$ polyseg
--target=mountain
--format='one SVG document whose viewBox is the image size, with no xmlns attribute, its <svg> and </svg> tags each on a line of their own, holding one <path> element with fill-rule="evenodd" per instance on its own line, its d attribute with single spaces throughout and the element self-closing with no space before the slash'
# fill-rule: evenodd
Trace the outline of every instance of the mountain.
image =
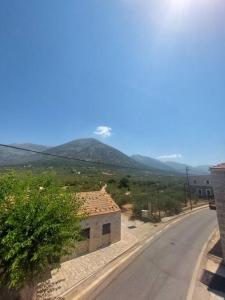
<svg viewBox="0 0 225 300">
<path fill-rule="evenodd" d="M 201 165 L 194 168 L 197 169 L 201 171 L 202 172 L 207 173 L 205 174 L 210 174 L 209 167 L 210 169 L 210 165 Z"/>
<path fill-rule="evenodd" d="M 184 173 L 186 172 L 186 167 L 190 167 L 189 168 L 191 167 L 185 164 L 180 163 L 172 161 L 166 161 L 165 164 L 169 167 L 170 167 L 179 172 Z"/>
<path fill-rule="evenodd" d="M 65 144 L 49 149 L 47 152 L 51 154 L 79 159 L 94 162 L 99 162 L 107 164 L 111 164 L 116 166 L 136 168 L 146 168 L 134 160 L 120 151 L 93 138 L 88 138 L 84 139 L 75 140 Z M 50 159 L 49 157 L 45 159 Z"/>
<path fill-rule="evenodd" d="M 205 175 L 209 174 L 209 167 L 203 166 L 195 167 L 188 165 L 176 162 L 170 161 L 168 161 L 164 163 L 179 172 L 185 174 L 186 170 L 186 167 L 188 167 L 190 176 L 191 175 Z"/>
<path fill-rule="evenodd" d="M 134 155 L 130 157 L 120 151 L 93 138 L 87 138 L 85 139 L 79 139 L 51 148 L 46 146 L 33 144 L 11 144 L 14 146 L 31 150 L 72 158 L 93 162 L 96 162 L 108 165 L 112 165 L 122 167 L 138 168 L 143 170 L 150 171 L 155 174 L 168 175 L 176 175 L 185 174 L 185 170 L 187 165 L 175 162 L 164 162 L 148 157 L 140 155 Z M 80 166 L 88 166 L 80 162 L 72 160 L 42 155 L 15 149 L 2 147 L 0 145 L 0 166 L 7 166 L 32 164 L 33 167 L 47 167 Z M 189 173 L 195 175 L 203 175 L 208 174 L 208 166 L 203 166 L 195 167 L 189 166 Z"/>
<path fill-rule="evenodd" d="M 177 171 L 173 168 L 164 163 L 159 160 L 150 157 L 139 155 L 133 155 L 130 157 L 139 163 L 140 163 L 150 168 L 157 169 L 163 171 L 165 171 L 173 173 L 177 173 Z"/>
<path fill-rule="evenodd" d="M 28 162 L 33 160 L 36 159 L 36 154 L 33 153 L 11 148 L 7 148 L 0 146 L 0 166 L 15 165 Z M 16 147 L 23 148 L 35 151 L 45 151 L 49 148 L 46 146 L 41 145 L 26 143 L 22 144 L 12 144 L 9 146 L 14 146 Z"/>
<path fill-rule="evenodd" d="M 171 161 L 162 162 L 162 161 L 152 158 L 140 155 L 132 155 L 131 158 L 144 165 L 150 168 L 158 169 L 158 170 L 171 173 L 171 174 L 182 175 L 186 173 L 186 167 L 188 167 L 190 175 L 205 175 L 209 174 L 209 166 L 200 166 L 194 167 L 189 165 Z"/>
</svg>

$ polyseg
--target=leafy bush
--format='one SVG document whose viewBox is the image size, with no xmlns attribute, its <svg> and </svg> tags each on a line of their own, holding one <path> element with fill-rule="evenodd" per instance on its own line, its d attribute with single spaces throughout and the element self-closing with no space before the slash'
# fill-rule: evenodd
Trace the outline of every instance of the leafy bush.
<svg viewBox="0 0 225 300">
<path fill-rule="evenodd" d="M 116 183 L 116 180 L 112 178 L 108 180 L 108 184 Z"/>
<path fill-rule="evenodd" d="M 122 188 L 129 188 L 129 179 L 127 177 L 123 177 L 119 182 L 119 186 L 117 187 Z"/>
<path fill-rule="evenodd" d="M 79 229 L 80 219 L 79 213 L 80 204 L 67 189 L 63 189 L 58 186 L 53 176 L 49 174 L 43 174 L 35 177 L 31 175 L 23 178 L 17 176 L 13 174 L 8 174 L 0 178 L 0 282 L 10 288 L 19 288 L 40 275 L 49 265 L 59 262 L 61 257 L 69 253 L 74 247 L 76 242 L 79 238 L 80 227 Z"/>
</svg>

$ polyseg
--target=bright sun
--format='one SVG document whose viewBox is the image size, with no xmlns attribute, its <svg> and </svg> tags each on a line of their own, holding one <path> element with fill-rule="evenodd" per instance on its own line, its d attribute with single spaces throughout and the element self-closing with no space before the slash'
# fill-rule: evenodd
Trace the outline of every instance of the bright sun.
<svg viewBox="0 0 225 300">
<path fill-rule="evenodd" d="M 192 1 L 193 0 L 170 0 L 170 8 L 172 12 L 177 13 L 181 13 L 185 11 L 187 9 L 188 9 Z"/>
</svg>

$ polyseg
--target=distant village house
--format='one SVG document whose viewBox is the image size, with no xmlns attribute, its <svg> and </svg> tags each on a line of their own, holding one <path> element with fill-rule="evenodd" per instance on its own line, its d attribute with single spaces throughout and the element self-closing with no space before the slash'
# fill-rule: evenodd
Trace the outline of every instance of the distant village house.
<svg viewBox="0 0 225 300">
<path fill-rule="evenodd" d="M 198 176 L 190 176 L 189 178 L 190 188 L 191 194 L 197 198 L 210 199 L 214 198 L 214 194 L 212 182 L 212 179 L 210 175 L 202 175 Z"/>
</svg>

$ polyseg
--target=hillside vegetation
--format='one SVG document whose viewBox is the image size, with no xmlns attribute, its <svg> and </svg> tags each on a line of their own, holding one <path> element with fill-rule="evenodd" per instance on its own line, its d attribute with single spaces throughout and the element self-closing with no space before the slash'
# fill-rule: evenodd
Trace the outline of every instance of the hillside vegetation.
<svg viewBox="0 0 225 300">
<path fill-rule="evenodd" d="M 37 155 L 33 153 L 15 149 L 2 147 L 0 145 L 0 166 L 9 166 L 27 163 L 32 161 L 36 159 Z M 45 151 L 49 148 L 46 146 L 39 145 L 33 144 L 14 144 L 11 146 L 15 146 L 21 148 L 25 148 L 30 150 L 39 151 Z"/>
<path fill-rule="evenodd" d="M 10 170 L 15 170 L 18 175 L 22 178 L 28 173 L 36 175 L 49 171 L 55 174 L 61 187 L 67 187 L 72 192 L 90 191 L 99 190 L 103 185 L 107 184 L 107 189 L 120 207 L 128 203 L 132 205 L 133 211 L 133 216 L 140 218 L 142 209 L 150 209 L 155 217 L 157 213 L 159 220 L 162 215 L 169 215 L 178 213 L 184 206 L 186 201 L 185 186 L 185 176 L 183 176 L 181 170 L 185 169 L 185 165 L 178 164 L 179 172 L 172 167 L 165 164 L 157 160 L 147 157 L 136 155 L 131 158 L 114 148 L 104 144 L 94 139 L 81 139 L 56 147 L 48 148 L 36 145 L 21 145 L 21 146 L 65 157 L 78 159 L 79 160 L 57 158 L 35 154 L 9 149 L 8 158 L 4 155 L 5 162 L 15 152 L 17 154 L 11 162 L 18 161 L 22 163 L 9 166 L 2 167 L 0 171 L 2 174 L 6 173 Z"/>
<path fill-rule="evenodd" d="M 156 159 L 140 155 L 134 155 L 130 157 L 122 152 L 93 138 L 86 138 L 72 141 L 55 147 L 48 147 L 40 145 L 28 144 L 14 144 L 14 146 L 36 151 L 42 152 L 43 154 L 32 153 L 17 149 L 7 148 L 0 146 L 0 167 L 19 166 L 37 168 L 51 168 L 70 165 L 71 167 L 80 168 L 92 166 L 101 169 L 107 166 L 118 168 L 129 168 L 145 170 L 153 174 L 170 175 L 174 175 L 176 176 L 185 174 L 185 169 L 187 165 L 173 162 L 162 162 Z M 207 174 L 207 166 L 195 167 L 188 166 L 191 173 L 196 175 Z M 67 160 L 47 155 L 47 154 L 60 156 L 70 158 Z M 78 162 L 80 160 L 85 161 L 86 164 Z"/>
</svg>

